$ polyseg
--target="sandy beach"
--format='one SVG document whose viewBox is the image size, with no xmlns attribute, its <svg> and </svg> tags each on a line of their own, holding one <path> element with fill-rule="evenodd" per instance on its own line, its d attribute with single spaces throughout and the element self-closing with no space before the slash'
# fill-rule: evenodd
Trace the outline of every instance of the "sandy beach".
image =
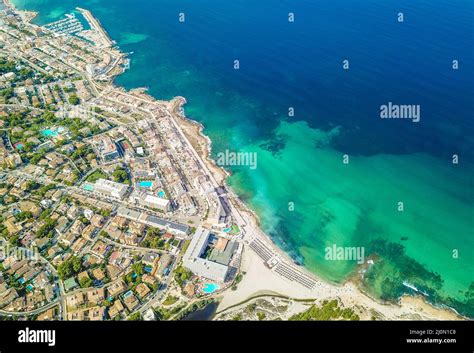
<svg viewBox="0 0 474 353">
<path fill-rule="evenodd" d="M 319 302 L 323 300 L 339 299 L 345 307 L 358 307 L 361 314 L 361 319 L 370 320 L 371 316 L 375 316 L 381 320 L 458 320 L 463 319 L 450 310 L 436 308 L 427 303 L 420 297 L 404 296 L 398 305 L 392 304 L 383 304 L 362 293 L 353 283 L 348 282 L 341 286 L 330 284 L 318 279 L 318 283 L 315 289 L 310 290 L 295 282 L 290 282 L 264 265 L 263 261 L 251 250 L 247 246 L 244 251 L 241 271 L 246 272 L 236 291 L 227 290 L 222 296 L 218 309 L 218 313 L 230 307 L 243 302 L 250 298 L 263 294 L 274 295 L 282 295 L 294 299 L 313 299 Z M 300 306 L 300 310 L 306 309 Z"/>
</svg>

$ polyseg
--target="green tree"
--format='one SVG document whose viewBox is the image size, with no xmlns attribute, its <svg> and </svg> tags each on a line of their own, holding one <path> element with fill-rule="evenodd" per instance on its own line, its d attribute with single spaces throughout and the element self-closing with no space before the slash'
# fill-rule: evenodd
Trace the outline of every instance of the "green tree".
<svg viewBox="0 0 474 353">
<path fill-rule="evenodd" d="M 132 314 L 131 314 L 128 319 L 130 321 L 141 321 L 143 320 L 142 316 L 140 312 L 136 312 Z"/>
<path fill-rule="evenodd" d="M 74 256 L 72 256 L 72 257 L 60 264 L 57 269 L 58 274 L 59 278 L 63 280 L 72 276 L 80 272 L 82 268 L 82 263 L 81 258 Z"/>
<path fill-rule="evenodd" d="M 144 273 L 144 265 L 140 262 L 132 265 L 132 269 L 134 273 L 140 276 L 141 275 Z"/>
<path fill-rule="evenodd" d="M 43 225 L 39 228 L 36 234 L 40 238 L 47 236 L 51 238 L 54 235 L 53 230 L 57 223 L 57 221 L 50 218 L 49 218 L 45 220 Z"/>
<path fill-rule="evenodd" d="M 78 96 L 74 93 L 72 93 L 69 97 L 68 101 L 69 101 L 70 104 L 74 105 L 78 105 L 80 102 L 80 100 Z"/>
<path fill-rule="evenodd" d="M 16 215 L 15 216 L 16 220 L 21 221 L 28 220 L 26 219 L 31 219 L 33 216 L 32 212 L 28 211 L 25 211 L 21 212 Z"/>
<path fill-rule="evenodd" d="M 130 182 L 129 180 L 127 171 L 122 167 L 117 167 L 112 174 L 113 177 L 115 182 L 123 183 L 125 184 L 129 184 Z"/>
<path fill-rule="evenodd" d="M 192 276 L 192 272 L 186 269 L 182 266 L 178 266 L 175 270 L 174 273 L 174 277 L 177 283 L 181 286 L 185 283 L 184 282 L 189 280 Z"/>
<path fill-rule="evenodd" d="M 82 277 L 79 282 L 80 286 L 83 288 L 87 288 L 92 286 L 92 280 L 88 277 Z"/>
</svg>

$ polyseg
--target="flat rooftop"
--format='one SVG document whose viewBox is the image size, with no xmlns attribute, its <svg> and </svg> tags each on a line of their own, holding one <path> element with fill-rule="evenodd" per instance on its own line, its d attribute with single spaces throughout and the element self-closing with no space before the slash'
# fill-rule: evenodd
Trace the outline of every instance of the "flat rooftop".
<svg viewBox="0 0 474 353">
<path fill-rule="evenodd" d="M 170 221 L 154 216 L 143 213 L 124 207 L 120 207 L 117 211 L 117 215 L 133 220 L 152 226 L 166 228 L 184 233 L 189 233 L 189 226 L 182 224 Z"/>
<path fill-rule="evenodd" d="M 200 227 L 196 232 L 186 252 L 183 257 L 183 265 L 188 268 L 197 275 L 219 281 L 224 281 L 228 271 L 229 267 L 225 264 L 213 261 L 209 259 L 202 258 L 203 253 L 207 248 L 212 234 L 206 229 Z"/>
</svg>

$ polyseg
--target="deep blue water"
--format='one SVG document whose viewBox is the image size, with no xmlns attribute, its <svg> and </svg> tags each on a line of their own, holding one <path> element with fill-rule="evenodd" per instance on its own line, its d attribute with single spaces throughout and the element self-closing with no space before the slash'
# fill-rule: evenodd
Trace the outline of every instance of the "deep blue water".
<svg viewBox="0 0 474 353">
<path fill-rule="evenodd" d="M 166 98 L 182 95 L 188 98 L 190 111 L 207 112 L 194 117 L 204 122 L 209 131 L 228 126 L 241 130 L 246 139 L 260 139 L 278 125 L 290 106 L 296 109 L 295 120 L 306 120 L 311 127 L 345 126 L 344 134 L 336 141 L 338 149 L 355 154 L 426 152 L 445 157 L 455 150 L 472 160 L 473 104 L 474 87 L 473 82 L 474 5 L 472 1 L 370 1 L 261 0 L 257 3 L 249 0 L 221 1 L 208 0 L 114 1 L 61 1 L 15 0 L 18 5 L 41 10 L 39 22 L 47 22 L 70 10 L 79 5 L 92 9 L 124 51 L 134 51 L 131 70 L 117 79 L 117 83 L 127 87 L 148 86 L 154 96 Z M 422 114 L 421 124 L 389 123 L 377 118 L 379 106 L 389 101 L 402 104 L 420 104 Z M 227 116 L 239 115 L 239 119 L 214 119 L 221 109 L 226 109 Z M 129 43 L 128 33 L 145 35 L 142 41 Z M 350 71 L 341 70 L 343 59 L 350 60 Z M 451 63 L 456 58 L 460 63 L 459 71 L 452 70 Z M 288 23 L 287 17 L 289 12 L 295 13 L 295 23 Z M 241 70 L 233 70 L 234 59 L 240 60 Z M 178 13 L 184 13 L 186 17 L 184 24 L 178 21 Z M 404 13 L 404 23 L 397 22 L 398 12 Z M 237 112 L 233 111 L 238 100 L 244 100 Z M 261 114 L 253 114 L 256 104 Z"/>
<path fill-rule="evenodd" d="M 306 120 L 311 127 L 344 126 L 346 132 L 336 141 L 340 150 L 356 154 L 425 152 L 444 157 L 454 150 L 472 158 L 472 119 L 474 86 L 472 80 L 474 75 L 472 44 L 474 40 L 472 2 L 433 1 L 278 1 L 263 0 L 256 7 L 251 1 L 163 1 L 153 5 L 139 0 L 127 16 L 141 19 L 139 24 L 131 25 L 130 31 L 150 35 L 144 42 L 122 46 L 137 53 L 136 68 L 118 79 L 118 83 L 131 87 L 138 85 L 149 86 L 151 93 L 168 98 L 180 93 L 189 99 L 190 105 L 203 106 L 210 100 L 209 89 L 222 92 L 222 104 L 231 106 L 236 95 L 254 98 L 263 113 L 240 120 L 240 127 L 247 139 L 261 139 L 263 134 L 270 134 L 291 106 L 296 110 L 296 119 Z M 378 118 L 379 106 L 389 101 L 403 104 L 421 104 L 422 124 L 389 124 Z M 169 58 L 161 58 L 162 41 L 173 51 L 173 73 L 189 71 L 193 79 L 190 85 L 184 76 L 182 85 L 174 78 L 170 84 L 162 84 L 163 76 L 170 74 Z M 212 120 L 203 115 L 195 117 L 211 129 L 227 125 L 224 119 Z M 341 70 L 343 59 L 350 60 L 350 71 Z M 186 24 L 177 22 L 178 12 L 185 12 Z M 452 70 L 451 63 L 454 58 L 460 61 L 460 70 Z M 295 12 L 295 23 L 287 23 L 288 11 Z M 405 23 L 396 22 L 398 12 L 404 12 Z M 233 70 L 233 59 L 240 60 L 241 70 Z M 159 65 L 141 65 L 142 61 Z M 114 6 L 123 6 L 119 0 Z"/>
</svg>

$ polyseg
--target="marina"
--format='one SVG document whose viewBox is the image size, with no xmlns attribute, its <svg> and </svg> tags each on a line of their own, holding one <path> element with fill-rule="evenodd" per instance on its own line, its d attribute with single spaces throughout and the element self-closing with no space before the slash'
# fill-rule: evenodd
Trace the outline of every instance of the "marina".
<svg viewBox="0 0 474 353">
<path fill-rule="evenodd" d="M 45 29 L 52 31 L 57 34 L 60 35 L 75 34 L 84 30 L 82 23 L 76 17 L 74 13 L 70 13 L 65 15 L 66 18 L 51 23 L 44 26 Z"/>
</svg>

